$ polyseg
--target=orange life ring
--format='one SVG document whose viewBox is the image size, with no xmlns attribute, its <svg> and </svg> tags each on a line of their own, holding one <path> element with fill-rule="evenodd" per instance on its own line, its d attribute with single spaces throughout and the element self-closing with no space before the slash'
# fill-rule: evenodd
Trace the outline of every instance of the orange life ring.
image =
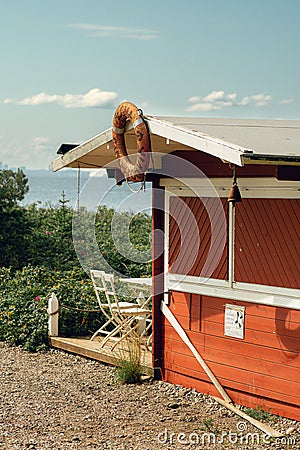
<svg viewBox="0 0 300 450">
<path fill-rule="evenodd" d="M 133 104 L 129 102 L 123 102 L 117 108 L 114 115 L 112 132 L 114 151 L 116 157 L 119 161 L 120 170 L 128 181 L 135 182 L 139 182 L 144 180 L 144 174 L 148 167 L 149 163 L 151 148 L 150 136 L 146 125 L 142 117 L 142 112 Z M 126 122 L 128 119 L 133 125 L 136 137 L 138 151 L 136 162 L 134 165 L 129 159 L 126 148 L 124 135 Z"/>
</svg>

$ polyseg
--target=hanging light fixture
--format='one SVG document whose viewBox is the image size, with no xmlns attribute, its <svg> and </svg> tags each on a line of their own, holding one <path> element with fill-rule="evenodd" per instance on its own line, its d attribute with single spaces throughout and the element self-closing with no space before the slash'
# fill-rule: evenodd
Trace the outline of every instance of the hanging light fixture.
<svg viewBox="0 0 300 450">
<path fill-rule="evenodd" d="M 234 203 L 242 202 L 242 198 L 237 184 L 236 175 L 236 167 L 234 164 L 233 169 L 233 183 L 228 196 L 228 202 L 232 202 L 234 206 L 236 204 Z"/>
</svg>

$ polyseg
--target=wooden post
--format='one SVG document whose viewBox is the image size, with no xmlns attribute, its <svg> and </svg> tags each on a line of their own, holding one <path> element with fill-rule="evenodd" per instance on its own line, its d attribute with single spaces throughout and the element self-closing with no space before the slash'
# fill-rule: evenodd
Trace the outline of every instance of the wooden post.
<svg viewBox="0 0 300 450">
<path fill-rule="evenodd" d="M 59 303 L 55 293 L 52 293 L 49 299 L 48 306 L 48 312 L 49 316 L 48 323 L 48 334 L 50 337 L 53 336 L 58 336 L 58 328 L 59 308 Z"/>
<path fill-rule="evenodd" d="M 160 304 L 163 298 L 164 286 L 164 240 L 163 236 L 164 228 L 164 189 L 159 186 L 159 177 L 155 177 L 153 180 L 152 207 L 152 232 L 157 229 L 158 233 L 153 232 L 152 251 L 152 276 L 154 281 L 152 287 L 152 356 L 152 360 L 154 371 L 154 377 L 159 380 L 163 375 L 163 344 L 163 316 L 160 310 Z"/>
</svg>

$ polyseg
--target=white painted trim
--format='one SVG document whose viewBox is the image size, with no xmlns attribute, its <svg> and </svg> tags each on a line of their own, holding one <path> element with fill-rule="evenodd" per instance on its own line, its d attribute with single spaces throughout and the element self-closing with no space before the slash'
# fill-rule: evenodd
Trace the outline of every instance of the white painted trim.
<svg viewBox="0 0 300 450">
<path fill-rule="evenodd" d="M 168 286 L 168 272 L 169 250 L 169 212 L 170 196 L 168 192 L 165 192 L 165 209 L 164 216 L 165 214 L 164 223 L 164 276 L 164 286 Z M 169 296 L 168 289 L 165 288 L 164 298 L 164 302 L 165 302 L 167 306 L 169 303 Z"/>
<path fill-rule="evenodd" d="M 235 231 L 235 207 L 233 202 L 229 202 L 229 208 L 228 215 L 229 213 L 228 222 L 228 278 L 230 287 L 233 287 L 234 277 L 234 253 Z"/>
<path fill-rule="evenodd" d="M 237 165 L 242 166 L 243 162 L 242 158 L 243 154 L 249 150 L 245 148 L 208 135 L 203 133 L 174 124 L 149 116 L 145 117 L 149 129 L 151 133 L 182 144 L 188 147 L 202 151 Z"/>
<path fill-rule="evenodd" d="M 232 185 L 232 178 L 183 178 L 179 179 L 171 178 L 164 178 L 160 180 L 160 185 L 165 187 L 172 194 L 180 196 L 205 197 L 213 197 L 218 196 L 222 198 L 226 198 Z M 282 181 L 275 178 L 238 178 L 237 181 L 242 198 L 291 198 L 300 198 L 300 183 L 296 181 Z"/>
<path fill-rule="evenodd" d="M 65 154 L 52 161 L 51 166 L 53 171 L 55 172 L 65 167 L 83 157 L 94 150 L 98 147 L 104 146 L 108 144 L 112 141 L 112 128 L 109 128 L 101 133 L 76 147 L 71 150 Z"/>
<path fill-rule="evenodd" d="M 166 290 L 171 290 L 210 296 L 215 297 L 252 303 L 255 303 L 279 307 L 283 307 L 300 310 L 300 289 L 294 289 L 272 286 L 237 282 L 233 283 L 233 288 L 230 287 L 229 281 L 213 279 L 206 279 L 198 277 L 173 274 L 169 273 L 167 279 L 169 283 L 165 286 Z"/>
</svg>

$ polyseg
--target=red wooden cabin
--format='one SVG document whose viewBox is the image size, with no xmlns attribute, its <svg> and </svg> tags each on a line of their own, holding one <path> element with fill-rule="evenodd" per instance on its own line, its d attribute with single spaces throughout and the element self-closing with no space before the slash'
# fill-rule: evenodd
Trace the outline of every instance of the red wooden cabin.
<svg viewBox="0 0 300 450">
<path fill-rule="evenodd" d="M 219 392 L 195 357 L 191 348 L 196 350 L 235 403 L 253 407 L 260 406 L 277 414 L 300 420 L 300 182 L 300 121 L 271 121 L 145 117 L 151 136 L 155 170 L 146 176 L 153 182 L 153 229 L 163 230 L 164 236 L 154 233 L 153 248 L 153 316 L 154 320 L 153 365 L 164 380 L 219 397 Z M 114 160 L 109 130 L 78 146 L 53 162 L 53 170 L 65 167 L 102 167 Z M 242 202 L 227 201 L 233 183 L 234 171 Z M 129 153 L 135 150 L 135 137 L 131 126 L 125 135 Z M 178 325 L 188 338 L 191 345 L 187 346 L 178 333 Z M 176 321 L 172 324 L 165 316 L 166 307 Z"/>
</svg>

